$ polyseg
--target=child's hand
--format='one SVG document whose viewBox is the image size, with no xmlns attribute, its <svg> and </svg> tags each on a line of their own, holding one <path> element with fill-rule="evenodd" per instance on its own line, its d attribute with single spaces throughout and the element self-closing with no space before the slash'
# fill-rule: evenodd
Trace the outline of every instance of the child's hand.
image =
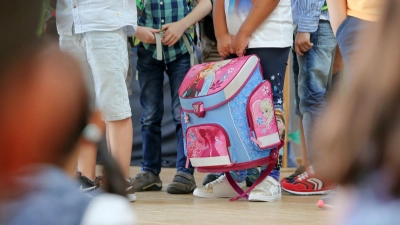
<svg viewBox="0 0 400 225">
<path fill-rule="evenodd" d="M 250 40 L 250 36 L 246 35 L 244 35 L 239 32 L 234 38 L 232 42 L 231 49 L 232 47 L 233 54 L 235 54 L 239 57 L 243 56 L 248 45 Z"/>
<path fill-rule="evenodd" d="M 298 55 L 303 56 L 305 52 L 309 51 L 313 46 L 313 43 L 310 42 L 310 33 L 308 33 L 298 32 L 295 39 L 295 51 Z"/>
<path fill-rule="evenodd" d="M 234 37 L 231 35 L 227 34 L 224 35 L 219 37 L 217 37 L 217 45 L 218 51 L 220 55 L 223 58 L 225 58 L 234 52 L 232 50 L 231 48 L 232 40 Z"/>
<path fill-rule="evenodd" d="M 170 47 L 174 45 L 182 36 L 187 28 L 182 24 L 178 21 L 179 22 L 176 22 L 168 24 L 162 26 L 161 31 L 166 30 L 166 31 L 163 38 L 162 37 L 162 42 L 164 45 L 168 45 Z"/>
<path fill-rule="evenodd" d="M 158 33 L 159 31 L 159 30 L 147 27 L 138 26 L 137 29 L 136 33 L 134 36 L 140 40 L 141 42 L 149 44 L 155 44 L 156 42 L 154 33 Z"/>
</svg>

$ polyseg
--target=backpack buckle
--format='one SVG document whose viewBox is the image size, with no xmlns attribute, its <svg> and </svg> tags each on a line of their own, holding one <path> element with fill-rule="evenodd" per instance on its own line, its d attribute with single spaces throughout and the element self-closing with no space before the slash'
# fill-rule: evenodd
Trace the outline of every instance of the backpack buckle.
<svg viewBox="0 0 400 225">
<path fill-rule="evenodd" d="M 195 102 L 197 103 L 193 103 L 192 106 L 194 110 L 194 114 L 198 117 L 200 118 L 204 118 L 206 113 L 205 109 L 204 108 L 203 102 Z"/>
</svg>

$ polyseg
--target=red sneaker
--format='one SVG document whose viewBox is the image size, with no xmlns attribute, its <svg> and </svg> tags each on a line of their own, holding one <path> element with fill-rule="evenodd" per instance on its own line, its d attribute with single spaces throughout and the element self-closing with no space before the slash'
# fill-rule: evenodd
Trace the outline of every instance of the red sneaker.
<svg viewBox="0 0 400 225">
<path fill-rule="evenodd" d="M 292 179 L 283 179 L 281 182 L 282 189 L 290 193 L 298 195 L 317 195 L 328 194 L 331 190 L 335 188 L 335 185 L 322 179 L 317 177 L 311 165 L 305 172 Z"/>
</svg>

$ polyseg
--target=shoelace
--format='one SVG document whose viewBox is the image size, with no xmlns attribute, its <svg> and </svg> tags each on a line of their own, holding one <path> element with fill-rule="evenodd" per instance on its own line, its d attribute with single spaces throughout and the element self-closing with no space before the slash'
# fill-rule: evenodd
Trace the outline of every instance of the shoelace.
<svg viewBox="0 0 400 225">
<path fill-rule="evenodd" d="M 309 175 L 307 171 L 299 175 L 297 179 L 301 181 L 302 180 L 308 178 Z"/>
<path fill-rule="evenodd" d="M 227 180 L 226 176 L 225 175 L 221 175 L 219 178 L 205 185 L 205 187 L 206 191 L 209 187 L 213 187 L 215 185 L 223 182 Z"/>
</svg>

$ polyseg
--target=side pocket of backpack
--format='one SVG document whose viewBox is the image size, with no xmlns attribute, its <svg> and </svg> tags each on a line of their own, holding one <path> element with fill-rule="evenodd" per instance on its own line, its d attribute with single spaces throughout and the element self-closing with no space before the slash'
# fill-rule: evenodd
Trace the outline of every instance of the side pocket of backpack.
<svg viewBox="0 0 400 225">
<path fill-rule="evenodd" d="M 276 121 L 273 101 L 272 94 L 271 85 L 269 81 L 262 81 L 253 91 L 250 95 L 247 101 L 246 111 L 247 117 L 248 122 L 250 130 L 251 140 L 258 145 L 260 149 L 266 149 L 270 148 L 275 147 L 280 144 L 280 139 L 277 125 Z"/>
<path fill-rule="evenodd" d="M 195 167 L 199 167 L 222 166 L 231 165 L 232 162 L 229 150 L 231 146 L 229 135 L 221 125 L 213 123 L 209 124 L 203 124 L 189 127 L 186 132 L 186 137 L 185 139 L 187 152 L 187 156 L 190 160 L 191 164 Z"/>
</svg>

